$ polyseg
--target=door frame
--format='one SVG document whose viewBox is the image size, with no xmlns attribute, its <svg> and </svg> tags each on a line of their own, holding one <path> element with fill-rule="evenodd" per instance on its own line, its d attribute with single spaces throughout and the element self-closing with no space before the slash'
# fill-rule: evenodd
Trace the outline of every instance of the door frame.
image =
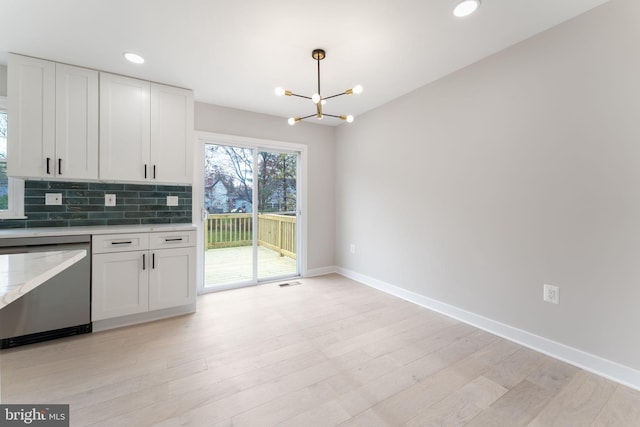
<svg viewBox="0 0 640 427">
<path fill-rule="evenodd" d="M 192 221 L 197 227 L 197 254 L 196 261 L 197 271 L 196 278 L 198 295 L 224 289 L 219 287 L 214 290 L 204 288 L 204 243 L 204 158 L 205 144 L 211 144 L 233 146 L 254 149 L 254 156 L 260 149 L 290 152 L 299 152 L 297 184 L 297 227 L 299 231 L 297 235 L 297 263 L 299 272 L 302 277 L 307 275 L 308 221 L 307 222 L 305 216 L 308 209 L 308 199 L 307 195 L 308 189 L 308 146 L 298 143 L 247 137 L 202 131 L 195 131 L 194 170 L 194 180 L 192 190 Z M 261 283 L 256 280 L 244 285 L 251 286 Z"/>
</svg>

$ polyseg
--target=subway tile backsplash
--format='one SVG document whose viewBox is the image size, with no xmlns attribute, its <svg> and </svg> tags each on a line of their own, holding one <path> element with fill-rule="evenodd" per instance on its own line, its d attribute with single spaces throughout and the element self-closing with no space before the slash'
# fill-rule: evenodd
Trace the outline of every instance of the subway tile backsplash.
<svg viewBox="0 0 640 427">
<path fill-rule="evenodd" d="M 192 186 L 128 184 L 48 181 L 25 181 L 25 212 L 26 220 L 0 220 L 0 228 L 64 227 L 69 226 L 117 225 L 141 224 L 192 223 Z M 45 205 L 45 193 L 60 193 L 62 197 L 62 205 Z M 116 194 L 116 206 L 105 206 L 105 194 Z M 166 196 L 179 196 L 179 206 L 166 206 Z"/>
</svg>

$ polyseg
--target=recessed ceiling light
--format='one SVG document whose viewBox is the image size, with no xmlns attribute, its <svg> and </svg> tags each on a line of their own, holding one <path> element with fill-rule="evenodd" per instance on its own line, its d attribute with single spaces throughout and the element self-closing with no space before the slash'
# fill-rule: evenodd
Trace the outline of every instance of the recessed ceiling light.
<svg viewBox="0 0 640 427">
<path fill-rule="evenodd" d="M 141 56 L 137 54 L 128 52 L 126 52 L 122 55 L 129 61 L 136 64 L 141 64 L 145 62 L 144 58 Z"/>
<path fill-rule="evenodd" d="M 480 4 L 480 0 L 463 0 L 455 7 L 453 12 L 456 17 L 465 17 L 475 12 L 478 8 Z"/>
</svg>

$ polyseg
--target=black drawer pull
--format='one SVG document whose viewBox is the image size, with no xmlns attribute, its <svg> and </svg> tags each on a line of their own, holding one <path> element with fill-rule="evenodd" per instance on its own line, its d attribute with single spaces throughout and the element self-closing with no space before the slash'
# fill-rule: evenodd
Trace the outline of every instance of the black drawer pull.
<svg viewBox="0 0 640 427">
<path fill-rule="evenodd" d="M 155 269 L 155 253 L 152 253 L 152 269 Z"/>
<path fill-rule="evenodd" d="M 142 254 L 143 265 L 142 268 L 144 271 L 146 268 L 146 254 Z"/>
<path fill-rule="evenodd" d="M 118 242 L 111 242 L 112 245 L 130 244 L 132 244 L 132 241 L 122 241 Z"/>
<path fill-rule="evenodd" d="M 165 242 L 176 242 L 181 241 L 184 239 L 181 237 L 179 238 L 165 238 Z"/>
<path fill-rule="evenodd" d="M 58 175 L 62 175 L 62 170 L 61 172 L 62 166 L 62 160 L 60 157 L 58 160 Z"/>
<path fill-rule="evenodd" d="M 50 170 L 50 163 L 51 159 L 52 158 L 48 157 L 46 159 L 46 174 L 50 174 L 51 173 Z"/>
</svg>

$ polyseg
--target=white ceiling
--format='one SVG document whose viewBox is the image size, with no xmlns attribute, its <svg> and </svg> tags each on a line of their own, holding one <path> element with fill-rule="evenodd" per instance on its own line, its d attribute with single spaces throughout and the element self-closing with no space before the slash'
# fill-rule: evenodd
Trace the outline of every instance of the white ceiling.
<svg viewBox="0 0 640 427">
<path fill-rule="evenodd" d="M 362 95 L 338 98 L 325 107 L 325 113 L 358 115 L 608 1 L 604 0 L 483 0 L 478 13 L 466 18 L 455 18 L 451 12 L 458 0 L 140 0 L 0 0 L 0 63 L 6 64 L 6 52 L 13 52 L 122 74 L 193 89 L 197 101 L 284 117 L 314 113 L 310 100 L 274 96 L 273 88 L 279 86 L 309 96 L 316 90 L 316 64 L 310 53 L 315 48 L 325 48 L 328 57 L 321 63 L 322 96 L 332 95 L 360 83 L 365 89 Z M 144 65 L 132 65 L 122 58 L 123 51 L 137 52 L 147 58 Z M 339 124 L 338 120 L 323 120 L 325 124 Z"/>
</svg>

